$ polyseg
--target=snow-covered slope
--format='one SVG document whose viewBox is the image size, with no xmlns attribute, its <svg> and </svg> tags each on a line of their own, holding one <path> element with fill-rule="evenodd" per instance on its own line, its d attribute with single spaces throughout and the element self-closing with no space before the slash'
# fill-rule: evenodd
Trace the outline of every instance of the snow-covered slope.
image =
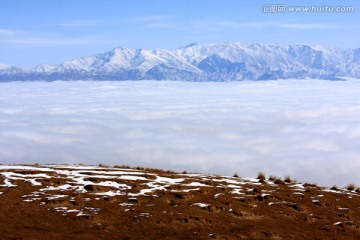
<svg viewBox="0 0 360 240">
<path fill-rule="evenodd" d="M 0 71 L 3 70 L 10 68 L 11 67 L 5 64 L 0 63 Z"/>
<path fill-rule="evenodd" d="M 168 80 L 203 81 L 227 81 L 250 80 L 262 80 L 288 78 L 315 78 L 334 79 L 340 77 L 360 78 L 360 49 L 339 49 L 299 44 L 288 45 L 255 44 L 235 43 L 211 43 L 207 44 L 193 44 L 174 50 L 166 50 L 162 49 L 150 50 L 122 48 L 116 48 L 106 53 L 73 59 L 58 65 L 50 65 L 46 64 L 38 66 L 30 70 L 25 70 L 0 64 L 0 80 L 74 80 L 79 79 L 88 80 L 138 80 L 145 79 Z"/>
</svg>

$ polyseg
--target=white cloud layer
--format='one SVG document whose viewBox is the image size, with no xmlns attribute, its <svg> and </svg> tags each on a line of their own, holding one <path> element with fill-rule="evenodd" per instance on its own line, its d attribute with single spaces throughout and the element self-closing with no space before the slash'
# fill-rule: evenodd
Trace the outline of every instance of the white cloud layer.
<svg viewBox="0 0 360 240">
<path fill-rule="evenodd" d="M 279 81 L 214 83 L 165 82 L 144 81 L 106 82 L 14 82 L 0 84 L 0 163 L 50 163 L 121 164 L 178 170 L 182 170 L 232 175 L 236 172 L 242 176 L 255 176 L 259 171 L 280 176 L 289 175 L 302 181 L 315 182 L 324 185 L 336 184 L 340 186 L 350 183 L 360 184 L 360 176 L 358 172 L 360 165 L 360 81 L 283 80 Z"/>
</svg>

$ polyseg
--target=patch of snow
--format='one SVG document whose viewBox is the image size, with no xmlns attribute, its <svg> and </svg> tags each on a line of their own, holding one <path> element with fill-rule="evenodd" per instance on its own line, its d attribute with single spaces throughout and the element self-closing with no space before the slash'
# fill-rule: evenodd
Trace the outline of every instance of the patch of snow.
<svg viewBox="0 0 360 240">
<path fill-rule="evenodd" d="M 256 178 L 242 178 L 242 180 L 247 181 L 253 183 L 259 183 L 260 180 Z"/>
<path fill-rule="evenodd" d="M 244 193 L 240 191 L 243 189 L 236 188 L 238 189 L 234 189 L 230 192 L 233 194 L 243 195 Z"/>
<path fill-rule="evenodd" d="M 201 189 L 199 188 L 192 188 L 194 189 L 189 189 L 175 190 L 171 190 L 171 192 L 187 192 L 194 191 L 198 191 Z"/>
<path fill-rule="evenodd" d="M 76 212 L 80 212 L 80 210 L 74 209 L 68 209 L 70 210 L 66 210 L 66 213 Z"/>
<path fill-rule="evenodd" d="M 221 195 L 223 195 L 223 193 L 218 193 L 214 195 L 214 198 L 216 198 L 220 196 Z"/>
<path fill-rule="evenodd" d="M 48 196 L 47 199 L 50 200 L 55 200 L 56 199 L 68 197 L 68 195 L 50 195 L 52 196 Z"/>
<path fill-rule="evenodd" d="M 167 184 L 176 184 L 184 181 L 186 179 L 182 178 L 170 178 L 157 176 L 157 179 L 156 177 L 155 182 Z"/>
<path fill-rule="evenodd" d="M 336 193 L 341 193 L 341 191 L 337 190 L 325 189 L 321 191 L 327 192 Z"/>
<path fill-rule="evenodd" d="M 150 188 L 141 189 L 139 193 L 128 193 L 129 196 L 136 196 L 143 195 L 147 195 L 147 193 L 151 193 L 157 190 L 162 190 L 166 191 L 166 185 L 164 186 L 158 185 L 152 182 L 149 182 L 144 184 Z M 158 182 L 160 182 L 159 180 Z"/>
<path fill-rule="evenodd" d="M 85 213 L 84 214 L 81 210 L 76 216 L 80 217 L 81 216 L 91 216 L 89 214 Z"/>
<path fill-rule="evenodd" d="M 210 204 L 202 203 L 195 203 L 190 206 L 194 206 L 205 207 L 210 206 Z"/>
<path fill-rule="evenodd" d="M 191 182 L 193 183 L 182 185 L 185 186 L 200 186 L 209 187 L 209 185 L 198 182 Z"/>
<path fill-rule="evenodd" d="M 148 217 L 151 215 L 148 213 L 139 213 L 139 215 L 137 216 L 144 217 Z"/>
<path fill-rule="evenodd" d="M 281 202 L 269 202 L 268 205 L 270 206 L 276 204 L 294 204 L 294 203 L 283 201 Z"/>
<path fill-rule="evenodd" d="M 239 188 L 240 190 L 241 187 L 237 185 L 231 184 L 230 184 L 225 187 L 234 188 Z"/>
<path fill-rule="evenodd" d="M 95 213 L 99 212 L 101 209 L 99 208 L 88 207 L 84 207 L 84 211 L 85 210 Z"/>
<path fill-rule="evenodd" d="M 300 192 L 304 192 L 307 190 L 305 189 L 293 188 L 295 189 L 291 189 L 294 191 Z"/>
<path fill-rule="evenodd" d="M 110 196 L 118 196 L 125 195 L 125 193 L 118 191 L 114 192 L 116 191 L 108 191 L 106 192 L 101 192 L 91 193 L 94 195 Z"/>
<path fill-rule="evenodd" d="M 24 179 L 24 180 L 29 182 L 34 186 L 40 186 L 43 185 L 35 180 L 37 179 Z"/>
<path fill-rule="evenodd" d="M 65 185 L 60 185 L 56 187 L 52 186 L 50 186 L 43 188 L 39 189 L 39 191 L 64 191 L 78 189 L 78 190 L 82 188 L 82 186 L 76 186 L 68 184 L 63 184 Z"/>
<path fill-rule="evenodd" d="M 137 180 L 149 180 L 144 177 L 136 176 L 126 175 L 124 176 L 117 177 L 120 179 L 127 180 L 132 180 L 136 181 Z"/>
<path fill-rule="evenodd" d="M 344 208 L 340 207 L 337 209 L 342 210 L 349 210 L 349 208 Z"/>
<path fill-rule="evenodd" d="M 131 203 L 120 203 L 119 205 L 124 207 L 127 206 L 132 206 L 136 204 Z"/>
<path fill-rule="evenodd" d="M 55 207 L 54 209 L 56 210 L 63 211 L 68 209 L 68 207 Z"/>
<path fill-rule="evenodd" d="M 10 183 L 12 182 L 8 179 L 6 179 L 5 178 L 4 183 L 5 184 L 1 185 L 0 186 L 12 187 L 16 187 L 17 185 Z"/>
</svg>

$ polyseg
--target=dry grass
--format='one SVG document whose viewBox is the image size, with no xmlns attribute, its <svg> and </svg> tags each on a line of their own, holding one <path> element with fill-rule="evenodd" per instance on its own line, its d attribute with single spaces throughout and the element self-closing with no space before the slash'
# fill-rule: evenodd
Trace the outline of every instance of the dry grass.
<svg viewBox="0 0 360 240">
<path fill-rule="evenodd" d="M 112 167 L 117 168 L 122 168 L 128 169 L 132 168 L 128 165 L 115 165 Z"/>
<path fill-rule="evenodd" d="M 310 183 L 306 182 L 304 185 L 303 183 L 304 187 L 318 187 L 317 184 L 318 183 Z"/>
<path fill-rule="evenodd" d="M 266 177 L 264 173 L 263 172 L 259 172 L 257 178 L 258 179 L 261 181 L 265 181 L 266 179 Z"/>
<path fill-rule="evenodd" d="M 157 172 L 162 173 L 167 172 L 165 170 L 156 168 L 144 168 L 144 170 L 152 172 Z"/>
<path fill-rule="evenodd" d="M 276 177 L 274 181 L 275 184 L 280 184 L 284 185 L 286 183 L 282 180 L 280 179 L 282 178 Z"/>
<path fill-rule="evenodd" d="M 351 191 L 355 190 L 356 186 L 353 184 L 348 184 L 346 187 L 347 190 Z"/>
<path fill-rule="evenodd" d="M 292 181 L 291 177 L 289 176 L 285 176 L 284 181 L 284 182 L 289 183 L 293 182 Z"/>
<path fill-rule="evenodd" d="M 109 165 L 103 164 L 101 163 L 97 166 L 105 168 L 109 168 Z"/>
<path fill-rule="evenodd" d="M 274 181 L 277 177 L 273 175 L 270 175 L 268 179 L 270 181 Z"/>
</svg>

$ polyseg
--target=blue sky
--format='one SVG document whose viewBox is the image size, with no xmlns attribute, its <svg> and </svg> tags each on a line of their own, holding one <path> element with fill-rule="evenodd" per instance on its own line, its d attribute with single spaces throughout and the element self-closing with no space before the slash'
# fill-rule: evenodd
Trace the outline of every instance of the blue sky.
<svg viewBox="0 0 360 240">
<path fill-rule="evenodd" d="M 120 46 L 134 48 L 154 49 L 159 48 L 175 49 L 196 42 L 200 43 L 217 42 L 248 42 L 280 44 L 291 44 L 295 43 L 314 44 L 344 48 L 360 48 L 360 6 L 359 1 L 316 1 L 242 0 L 96 0 L 0 0 L 0 63 L 16 66 L 30 68 L 43 63 L 58 64 L 76 57 L 105 52 Z M 354 6 L 354 12 L 304 12 L 294 13 L 287 9 L 292 6 Z M 284 13 L 266 13 L 262 11 L 264 5 L 269 9 L 267 4 L 281 4 L 286 3 Z"/>
</svg>

